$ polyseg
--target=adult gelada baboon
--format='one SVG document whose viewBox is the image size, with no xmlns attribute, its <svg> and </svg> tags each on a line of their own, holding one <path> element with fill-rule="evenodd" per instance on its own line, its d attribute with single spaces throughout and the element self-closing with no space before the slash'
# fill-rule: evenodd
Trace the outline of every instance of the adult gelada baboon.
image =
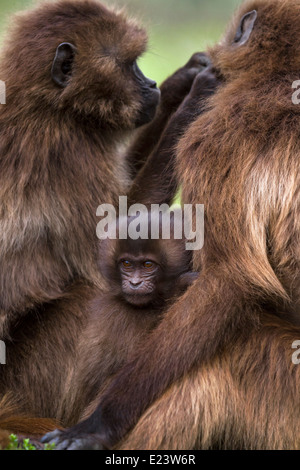
<svg viewBox="0 0 300 470">
<path fill-rule="evenodd" d="M 154 147 L 168 119 L 188 92 L 196 74 L 208 64 L 204 54 L 195 54 L 190 61 L 162 86 L 162 98 L 157 116 L 149 126 L 144 127 L 125 159 L 120 156 L 119 146 L 135 128 L 153 119 L 159 100 L 159 92 L 154 81 L 144 77 L 135 60 L 146 50 L 146 32 L 123 14 L 110 10 L 95 0 L 62 0 L 43 3 L 32 10 L 18 15 L 3 50 L 0 66 L 0 77 L 6 84 L 6 105 L 1 105 L 0 116 L 0 337 L 6 344 L 6 364 L 1 366 L 0 392 L 2 396 L 12 391 L 17 404 L 6 405 L 0 414 L 7 421 L 7 409 L 17 409 L 24 420 L 34 417 L 64 418 L 63 424 L 68 424 L 70 419 L 61 408 L 62 398 L 68 387 L 68 378 L 76 361 L 76 344 L 86 320 L 86 303 L 102 284 L 97 265 L 96 208 L 101 203 L 117 204 L 119 195 L 125 195 L 129 181 Z M 9 429 L 14 431 L 11 419 Z"/>
<path fill-rule="evenodd" d="M 298 0 L 248 0 L 239 10 L 223 41 L 208 52 L 223 82 L 214 96 L 208 100 L 206 110 L 189 128 L 179 143 L 177 155 L 177 175 L 183 187 L 183 202 L 206 204 L 206 239 L 203 250 L 194 254 L 194 269 L 201 269 L 199 278 L 169 310 L 157 327 L 140 347 L 135 358 L 123 368 L 102 398 L 98 409 L 87 419 L 69 431 L 56 434 L 59 448 L 84 445 L 105 446 L 126 449 L 192 449 L 196 448 L 257 449 L 300 449 L 300 368 L 292 363 L 292 343 L 300 337 L 299 296 L 300 178 L 300 108 L 292 103 L 292 83 L 299 78 L 300 62 L 300 48 L 297 39 L 300 35 L 300 5 Z M 182 113 L 194 106 L 198 79 L 182 108 Z M 140 177 L 140 191 L 143 187 L 145 174 L 143 169 Z M 86 433 L 98 433 L 93 442 Z M 165 201 L 171 197 L 171 192 L 165 192 Z"/>
</svg>

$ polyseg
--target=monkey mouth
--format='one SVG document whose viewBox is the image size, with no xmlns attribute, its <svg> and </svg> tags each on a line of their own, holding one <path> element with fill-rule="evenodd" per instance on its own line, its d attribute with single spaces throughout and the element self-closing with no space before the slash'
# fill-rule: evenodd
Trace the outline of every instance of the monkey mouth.
<svg viewBox="0 0 300 470">
<path fill-rule="evenodd" d="M 148 292 L 150 293 L 127 293 L 125 296 L 126 301 L 130 304 L 132 305 L 139 306 L 143 307 L 151 303 L 152 299 L 152 292 Z"/>
</svg>

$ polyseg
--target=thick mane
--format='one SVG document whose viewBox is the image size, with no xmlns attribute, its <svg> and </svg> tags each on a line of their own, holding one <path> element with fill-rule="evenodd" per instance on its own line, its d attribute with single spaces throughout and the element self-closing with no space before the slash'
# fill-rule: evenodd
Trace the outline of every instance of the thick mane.
<svg viewBox="0 0 300 470">
<path fill-rule="evenodd" d="M 131 103 L 130 97 L 136 92 L 131 84 L 127 83 L 128 91 L 123 85 L 124 78 L 120 71 L 120 64 L 126 61 L 133 61 L 145 51 L 147 42 L 146 32 L 134 22 L 126 19 L 124 13 L 111 10 L 94 0 L 62 0 L 57 2 L 44 2 L 32 10 L 19 13 L 13 18 L 8 37 L 3 48 L 0 69 L 1 80 L 5 81 L 7 90 L 7 103 L 13 110 L 13 114 L 21 116 L 31 107 L 32 116 L 40 114 L 42 108 L 44 114 L 53 114 L 76 118 L 81 124 L 84 119 L 90 124 L 96 121 L 98 127 L 109 129 L 124 127 L 132 127 L 132 114 L 139 111 L 139 102 Z M 50 73 L 57 46 L 64 42 L 72 43 L 76 49 L 73 71 L 67 87 L 63 90 L 53 84 Z M 3 109 L 1 114 L 12 118 L 11 114 Z"/>
<path fill-rule="evenodd" d="M 123 14 L 111 11 L 96 1 L 65 1 L 44 3 L 33 10 L 17 16 L 3 52 L 0 67 L 0 78 L 5 81 L 7 93 L 6 105 L 0 105 L 0 228 L 0 263 L 4 268 L 0 273 L 1 311 L 24 311 L 40 302 L 59 297 L 67 285 L 75 279 L 83 277 L 92 282 L 100 280 L 97 265 L 96 208 L 102 203 L 118 204 L 118 194 L 125 194 L 129 180 L 126 166 L 117 147 L 134 123 L 139 106 L 139 98 L 135 90 L 124 84 L 124 78 L 119 72 L 116 79 L 109 77 L 116 69 L 107 65 L 100 39 L 109 45 L 115 41 L 119 42 L 117 54 L 127 54 L 129 46 L 134 56 L 145 49 L 146 33 L 131 22 L 127 22 Z M 51 67 L 57 46 L 65 40 L 76 44 L 77 48 L 74 72 L 67 87 L 62 89 L 51 80 Z M 101 79 L 112 83 L 112 90 L 101 90 Z M 131 43 L 125 44 L 132 29 Z M 109 39 L 111 27 L 116 37 Z M 106 70 L 106 76 L 101 77 L 101 70 Z"/>
</svg>

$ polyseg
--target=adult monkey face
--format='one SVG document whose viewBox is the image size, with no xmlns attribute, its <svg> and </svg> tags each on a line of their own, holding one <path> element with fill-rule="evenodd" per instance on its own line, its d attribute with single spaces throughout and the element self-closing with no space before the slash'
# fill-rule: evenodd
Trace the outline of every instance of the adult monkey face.
<svg viewBox="0 0 300 470">
<path fill-rule="evenodd" d="M 118 87 L 120 91 L 127 87 L 132 90 L 131 95 L 131 100 L 127 98 L 127 101 L 133 101 L 141 103 L 134 122 L 134 126 L 138 127 L 149 122 L 154 118 L 156 110 L 160 100 L 160 92 L 155 81 L 145 77 L 137 64 L 137 59 L 133 60 L 125 60 L 121 61 L 116 58 L 115 62 L 116 72 L 115 77 L 107 78 L 113 83 L 117 83 L 120 72 L 123 77 L 123 83 Z M 77 72 L 74 66 L 76 62 L 77 49 L 73 43 L 64 42 L 58 45 L 52 66 L 51 73 L 52 80 L 61 88 L 65 88 L 71 85 L 72 75 Z M 100 97 L 104 98 L 106 102 L 111 99 L 116 105 L 118 101 L 114 95 L 107 90 L 107 94 L 103 97 L 103 93 L 100 93 Z M 118 100 L 124 99 L 121 92 Z"/>
</svg>

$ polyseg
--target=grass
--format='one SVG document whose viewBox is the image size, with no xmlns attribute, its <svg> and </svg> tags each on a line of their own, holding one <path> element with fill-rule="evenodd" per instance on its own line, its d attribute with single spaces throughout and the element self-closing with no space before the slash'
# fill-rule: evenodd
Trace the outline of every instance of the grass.
<svg viewBox="0 0 300 470">
<path fill-rule="evenodd" d="M 5 450 L 54 450 L 55 446 L 55 444 L 45 444 L 43 449 L 38 449 L 32 444 L 28 438 L 27 439 L 23 439 L 22 442 L 19 442 L 18 438 L 15 434 L 11 434 L 10 437 L 10 441 L 8 446 Z"/>
</svg>

